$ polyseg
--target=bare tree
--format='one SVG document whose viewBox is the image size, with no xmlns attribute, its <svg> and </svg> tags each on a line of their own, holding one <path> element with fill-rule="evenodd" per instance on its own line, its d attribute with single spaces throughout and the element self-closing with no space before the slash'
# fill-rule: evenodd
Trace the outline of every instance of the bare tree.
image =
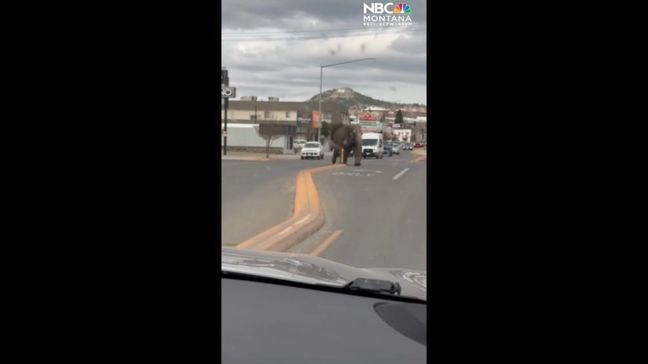
<svg viewBox="0 0 648 364">
<path fill-rule="evenodd" d="M 269 158 L 269 149 L 272 142 L 282 136 L 281 130 L 281 126 L 277 125 L 271 125 L 273 124 L 267 125 L 261 124 L 258 129 L 257 133 L 266 140 L 266 158 L 270 159 Z"/>
</svg>

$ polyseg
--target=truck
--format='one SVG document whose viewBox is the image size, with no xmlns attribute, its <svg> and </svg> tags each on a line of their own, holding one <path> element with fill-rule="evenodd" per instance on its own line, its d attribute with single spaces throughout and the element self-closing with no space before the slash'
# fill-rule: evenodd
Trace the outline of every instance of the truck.
<svg viewBox="0 0 648 364">
<path fill-rule="evenodd" d="M 377 133 L 369 132 L 362 134 L 362 153 L 364 158 L 373 157 L 377 159 L 383 159 L 383 146 L 384 148 L 383 133 Z"/>
</svg>

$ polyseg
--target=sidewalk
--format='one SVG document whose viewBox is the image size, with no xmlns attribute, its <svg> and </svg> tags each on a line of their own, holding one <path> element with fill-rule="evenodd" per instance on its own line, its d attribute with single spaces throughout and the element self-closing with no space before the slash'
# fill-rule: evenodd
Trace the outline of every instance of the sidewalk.
<svg viewBox="0 0 648 364">
<path fill-rule="evenodd" d="M 221 152 L 221 160 L 239 160 L 256 161 L 279 160 L 300 160 L 300 154 L 269 154 L 269 158 L 270 159 L 266 158 L 266 153 L 240 152 L 236 152 L 228 151 L 227 155 L 223 155 Z"/>
</svg>

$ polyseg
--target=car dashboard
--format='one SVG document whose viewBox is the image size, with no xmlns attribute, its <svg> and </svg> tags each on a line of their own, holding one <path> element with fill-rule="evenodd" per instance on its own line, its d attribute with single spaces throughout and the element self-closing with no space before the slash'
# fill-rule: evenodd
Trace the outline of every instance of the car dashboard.
<svg viewBox="0 0 648 364">
<path fill-rule="evenodd" d="M 413 302 L 370 296 L 357 295 L 251 280 L 222 277 L 222 363 L 426 363 L 426 303 Z"/>
</svg>

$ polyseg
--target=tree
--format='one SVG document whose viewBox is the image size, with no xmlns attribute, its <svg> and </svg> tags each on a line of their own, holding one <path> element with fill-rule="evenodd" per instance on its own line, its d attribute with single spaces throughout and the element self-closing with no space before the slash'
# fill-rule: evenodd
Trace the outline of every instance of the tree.
<svg viewBox="0 0 648 364">
<path fill-rule="evenodd" d="M 402 124 L 403 122 L 403 115 L 401 110 L 399 109 L 396 114 L 395 119 L 395 123 L 398 124 Z"/>
<path fill-rule="evenodd" d="M 272 142 L 278 138 L 282 136 L 281 130 L 279 125 L 274 125 L 260 124 L 257 130 L 257 134 L 266 140 L 266 158 L 270 159 L 269 158 L 269 149 Z"/>
<path fill-rule="evenodd" d="M 321 135 L 325 137 L 325 138 L 329 137 L 331 128 L 328 122 L 322 122 L 321 129 Z"/>
</svg>

